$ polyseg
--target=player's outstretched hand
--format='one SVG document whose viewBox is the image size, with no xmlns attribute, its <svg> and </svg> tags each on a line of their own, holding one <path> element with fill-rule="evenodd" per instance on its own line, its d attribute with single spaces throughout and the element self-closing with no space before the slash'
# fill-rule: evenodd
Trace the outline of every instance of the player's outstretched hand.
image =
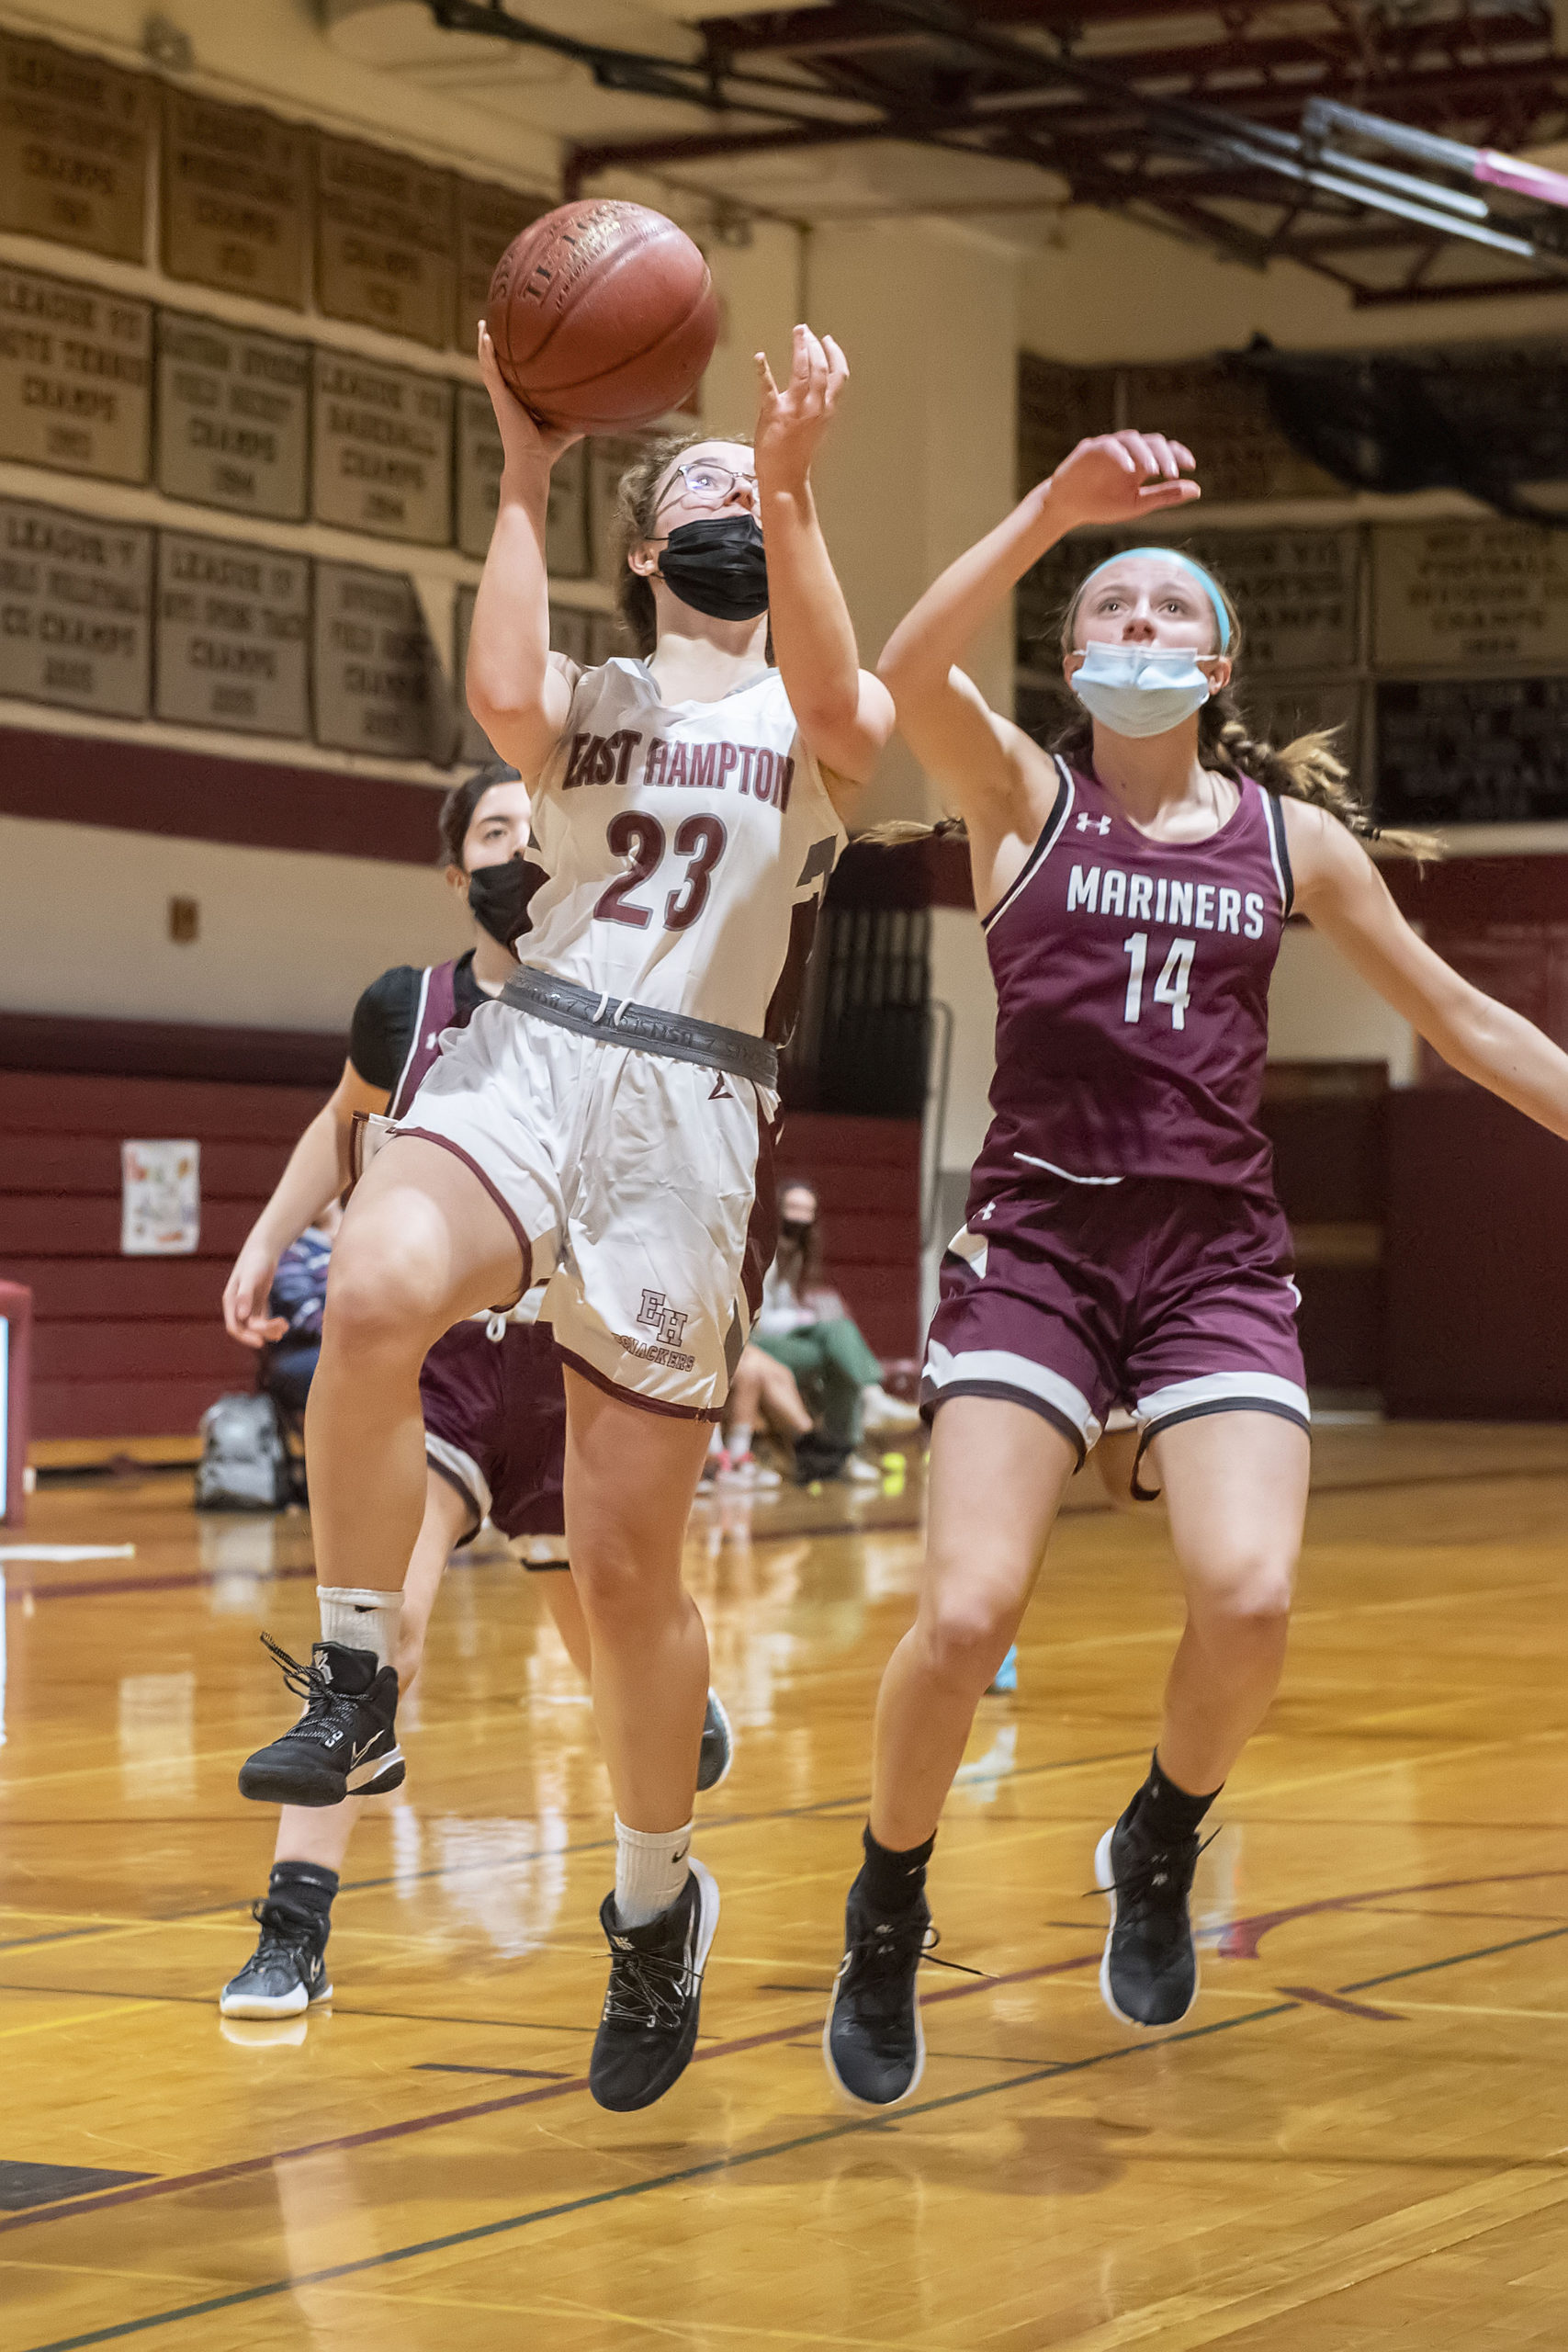
<svg viewBox="0 0 1568 2352">
<path fill-rule="evenodd" d="M 267 1314 L 269 1295 L 276 1271 L 276 1261 L 264 1248 L 247 1240 L 236 1261 L 224 1289 L 222 1303 L 224 1321 L 229 1336 L 254 1350 L 282 1339 L 289 1329 L 287 1318 Z"/>
<path fill-rule="evenodd" d="M 786 489 L 798 487 L 806 481 L 812 459 L 832 417 L 850 372 L 842 351 L 831 335 L 819 339 L 807 325 L 798 324 L 794 328 L 791 375 L 782 390 L 775 382 L 764 352 L 755 354 L 761 396 L 754 449 L 760 485 Z"/>
<path fill-rule="evenodd" d="M 478 331 L 478 356 L 481 374 L 492 405 L 502 443 L 506 469 L 548 470 L 566 449 L 583 437 L 581 433 L 546 425 L 533 414 L 504 382 L 486 322 L 480 320 Z"/>
<path fill-rule="evenodd" d="M 1064 529 L 1088 524 L 1111 524 L 1134 521 L 1153 512 L 1198 501 L 1201 493 L 1197 481 L 1187 479 L 1195 469 L 1195 458 L 1184 444 L 1159 434 L 1128 430 L 1081 440 L 1052 475 L 1046 487 L 1053 511 L 1065 515 Z"/>
</svg>

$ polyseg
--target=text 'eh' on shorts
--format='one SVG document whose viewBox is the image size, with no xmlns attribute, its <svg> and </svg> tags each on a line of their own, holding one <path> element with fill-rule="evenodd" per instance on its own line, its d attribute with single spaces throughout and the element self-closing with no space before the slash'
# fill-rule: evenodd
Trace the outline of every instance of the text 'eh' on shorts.
<svg viewBox="0 0 1568 2352">
<path fill-rule="evenodd" d="M 775 1236 L 772 1147 L 779 1097 L 751 1079 L 701 1062 L 613 1044 L 497 1001 L 481 1006 L 464 1031 L 450 1035 L 396 1132 L 439 1142 L 465 1161 L 503 1211 L 525 1253 L 525 1282 L 547 1283 L 540 1317 L 551 1325 L 564 1364 L 597 1385 L 658 1413 L 716 1421 L 756 1312 Z"/>
<path fill-rule="evenodd" d="M 563 1482 L 567 1409 L 561 1369 L 550 1329 L 537 1322 L 497 1321 L 494 1338 L 488 1318 L 473 1318 L 453 1326 L 428 1351 L 419 1376 L 427 1464 L 468 1501 L 473 1517 L 463 1540 L 477 1532 L 486 1517 L 508 1539 L 551 1535 L 564 1539 Z"/>
<path fill-rule="evenodd" d="M 1139 1459 L 1157 1432 L 1189 1419 L 1232 1410 L 1269 1411 L 1310 1428 L 1289 1230 L 1276 1203 L 1252 1193 L 1179 1180 L 1129 1178 L 1090 1183 L 1046 1179 L 1004 1189 L 976 1208 L 943 1256 L 939 1303 L 928 1342 L 920 1400 L 927 1418 L 953 1396 L 1000 1397 L 1029 1407 L 1062 1430 L 1084 1455 L 1098 1441 L 1112 1408 L 1130 1408 L 1141 1436 Z"/>
</svg>

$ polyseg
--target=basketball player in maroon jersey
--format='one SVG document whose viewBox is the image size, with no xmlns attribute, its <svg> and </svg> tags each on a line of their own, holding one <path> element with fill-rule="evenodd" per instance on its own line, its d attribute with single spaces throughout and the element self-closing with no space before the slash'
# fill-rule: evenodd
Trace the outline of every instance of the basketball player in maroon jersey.
<svg viewBox="0 0 1568 2352">
<path fill-rule="evenodd" d="M 915 1977 L 931 1927 L 922 1886 L 940 1814 L 983 1692 L 1017 1632 L 1065 1487 L 1115 1406 L 1131 1408 L 1139 1428 L 1139 1490 L 1163 1487 L 1187 1608 L 1150 1772 L 1096 1853 L 1111 1916 L 1100 1984 L 1113 2014 L 1135 2027 L 1167 2027 L 1188 2014 L 1198 1988 L 1188 1900 L 1203 1816 L 1270 1702 L 1280 1678 L 1308 1486 L 1308 1417 L 1288 1238 L 1259 1123 L 1269 974 L 1292 906 L 1454 1067 L 1560 1135 L 1568 1135 L 1568 1058 L 1527 1021 L 1464 982 L 1406 925 L 1360 840 L 1375 831 L 1322 734 L 1277 751 L 1252 740 L 1227 692 L 1241 638 L 1235 610 L 1212 574 L 1182 556 L 1149 548 L 1111 558 L 1079 585 L 1063 628 L 1063 674 L 1084 710 L 1051 755 L 988 707 L 959 664 L 970 641 L 1047 548 L 1077 526 L 1122 526 L 1199 497 L 1189 451 L 1159 435 L 1127 432 L 1082 442 L 990 535 L 947 570 L 895 632 L 881 663 L 907 740 L 964 823 L 998 1001 L 993 1115 L 930 1335 L 922 1405 L 933 1422 L 928 1553 L 917 1621 L 890 1660 L 878 1702 L 872 1807 L 824 2043 L 830 2071 L 852 2098 L 882 2107 L 909 2095 L 924 2064 Z"/>
</svg>

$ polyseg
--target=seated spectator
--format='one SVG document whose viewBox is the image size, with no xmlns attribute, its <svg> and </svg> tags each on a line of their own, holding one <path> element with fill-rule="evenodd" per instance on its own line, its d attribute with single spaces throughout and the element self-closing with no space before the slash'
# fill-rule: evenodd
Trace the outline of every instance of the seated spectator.
<svg viewBox="0 0 1568 2352">
<path fill-rule="evenodd" d="M 778 1250 L 764 1280 L 763 1302 L 738 1370 L 728 1414 L 726 1446 L 733 1470 L 750 1462 L 752 1431 L 760 1411 L 795 1442 L 796 1466 L 804 1477 L 876 1476 L 855 1453 L 863 1435 L 905 1434 L 919 1426 L 919 1411 L 887 1394 L 882 1385 L 880 1365 L 837 1294 L 823 1283 L 818 1196 L 809 1183 L 791 1182 L 782 1191 Z M 759 1353 L 771 1362 L 773 1371 L 746 1363 Z M 787 1389 L 778 1376 L 780 1371 L 791 1375 Z"/>
<path fill-rule="evenodd" d="M 758 1461 L 752 1450 L 753 1436 L 760 1428 L 768 1428 L 789 1448 L 796 1449 L 815 1433 L 814 1419 L 802 1399 L 793 1371 L 750 1342 L 740 1355 L 727 1400 L 722 1430 L 716 1429 L 709 1454 L 709 1467 L 718 1477 L 756 1487 L 775 1488 L 783 1483 L 780 1472 Z M 800 1467 L 809 1476 L 821 1476 L 807 1460 Z"/>
<path fill-rule="evenodd" d="M 265 1329 L 267 1341 L 258 1383 L 287 1413 L 302 1413 L 319 1356 L 331 1250 L 341 1221 L 341 1207 L 333 1201 L 279 1259 L 269 1296 L 270 1320 Z"/>
</svg>

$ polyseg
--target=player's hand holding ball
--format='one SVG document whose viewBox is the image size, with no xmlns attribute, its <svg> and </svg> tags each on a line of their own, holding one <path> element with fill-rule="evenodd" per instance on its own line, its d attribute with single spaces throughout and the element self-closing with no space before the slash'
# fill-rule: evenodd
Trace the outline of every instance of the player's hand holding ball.
<svg viewBox="0 0 1568 2352">
<path fill-rule="evenodd" d="M 513 478 L 547 473 L 565 450 L 583 436 L 581 431 L 547 425 L 536 417 L 506 383 L 500 369 L 492 338 L 483 319 L 478 329 L 478 356 L 481 374 L 492 405 L 503 447 L 503 471 Z"/>
<path fill-rule="evenodd" d="M 831 335 L 820 339 L 806 324 L 797 324 L 794 330 L 791 373 L 783 390 L 776 384 L 764 352 L 755 354 L 761 396 L 754 446 L 760 490 L 792 492 L 805 487 L 812 460 L 832 417 L 850 372 L 842 351 Z"/>
<path fill-rule="evenodd" d="M 1159 434 L 1126 430 L 1082 440 L 1040 488 L 1040 494 L 1062 531 L 1083 526 L 1135 522 L 1156 511 L 1196 502 L 1201 495 L 1197 481 L 1182 478 L 1195 471 L 1195 458 L 1184 444 Z"/>
</svg>

